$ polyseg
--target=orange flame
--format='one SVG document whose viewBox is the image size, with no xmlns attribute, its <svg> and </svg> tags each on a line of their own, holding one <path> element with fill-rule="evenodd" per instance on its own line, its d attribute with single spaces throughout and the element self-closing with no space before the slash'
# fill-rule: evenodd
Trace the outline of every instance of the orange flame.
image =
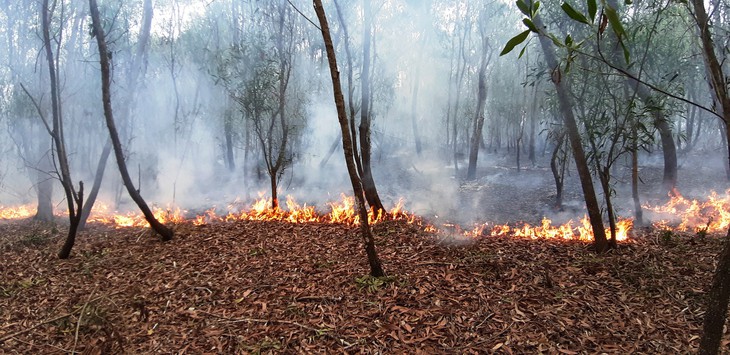
<svg viewBox="0 0 730 355">
<path fill-rule="evenodd" d="M 706 201 L 702 202 L 695 199 L 691 200 L 682 196 L 678 191 L 675 190 L 669 194 L 670 198 L 669 202 L 661 206 L 655 206 L 643 205 L 644 208 L 654 213 L 662 219 L 654 224 L 657 228 L 667 228 L 671 225 L 675 226 L 673 229 L 684 232 L 690 230 L 697 232 L 703 231 L 708 233 L 723 232 L 727 230 L 730 225 L 730 190 L 725 191 L 725 196 L 720 196 L 714 191 L 711 192 Z"/>
<path fill-rule="evenodd" d="M 29 204 L 15 207 L 8 207 L 0 206 L 0 220 L 6 219 L 8 220 L 12 220 L 29 218 L 35 215 L 36 211 L 36 208 Z"/>
</svg>

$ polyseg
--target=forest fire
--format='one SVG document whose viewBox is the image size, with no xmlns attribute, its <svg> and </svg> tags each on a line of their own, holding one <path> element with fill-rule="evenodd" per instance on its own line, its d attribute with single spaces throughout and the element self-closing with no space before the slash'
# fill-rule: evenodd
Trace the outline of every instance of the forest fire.
<svg viewBox="0 0 730 355">
<path fill-rule="evenodd" d="M 724 196 L 720 196 L 713 190 L 704 202 L 693 199 L 686 198 L 676 191 L 671 196 L 670 200 L 666 204 L 659 206 L 649 206 L 645 205 L 644 208 L 654 213 L 656 217 L 662 219 L 654 224 L 656 228 L 673 229 L 684 232 L 689 231 L 710 233 L 721 232 L 725 232 L 730 226 L 730 190 L 727 190 Z"/>
<path fill-rule="evenodd" d="M 194 214 L 176 207 L 154 207 L 153 212 L 156 218 L 163 223 L 190 223 L 197 225 L 247 220 L 252 221 L 283 221 L 291 223 L 324 223 L 358 225 L 360 220 L 356 212 L 354 198 L 343 194 L 340 201 L 326 203 L 330 211 L 323 212 L 312 206 L 299 204 L 293 197 L 287 196 L 284 208 L 272 208 L 271 198 L 261 197 L 246 208 L 241 208 L 239 203 L 228 205 L 225 212 L 218 212 L 214 207 L 200 214 Z M 403 208 L 404 204 L 401 199 L 392 209 L 384 213 L 369 212 L 369 224 L 375 224 L 389 220 L 403 220 L 415 225 L 429 233 L 451 233 L 473 238 L 486 236 L 537 239 L 555 239 L 593 241 L 593 234 L 588 218 L 584 217 L 576 223 L 572 220 L 560 225 L 554 225 L 550 219 L 544 217 L 540 225 L 502 225 L 480 224 L 471 229 L 464 229 L 460 226 L 451 224 L 433 225 L 414 214 L 408 212 Z M 658 206 L 645 205 L 644 208 L 663 219 L 653 224 L 657 228 L 711 233 L 725 231 L 730 225 L 730 189 L 722 197 L 713 191 L 704 202 L 688 199 L 676 193 L 668 203 Z M 97 203 L 88 222 L 125 227 L 149 227 L 143 215 L 138 212 L 121 213 L 114 211 L 107 204 Z M 0 208 L 0 220 L 15 220 L 29 218 L 35 214 L 35 208 L 29 204 L 10 208 L 4 207 Z M 616 241 L 625 241 L 629 239 L 629 232 L 633 226 L 633 219 L 618 219 L 616 229 Z M 607 227 L 605 235 L 610 236 L 610 231 Z"/>
</svg>

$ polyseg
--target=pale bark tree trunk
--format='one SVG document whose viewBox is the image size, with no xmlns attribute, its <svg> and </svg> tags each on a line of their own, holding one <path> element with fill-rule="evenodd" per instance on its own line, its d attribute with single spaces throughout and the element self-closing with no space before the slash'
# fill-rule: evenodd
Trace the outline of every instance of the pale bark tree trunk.
<svg viewBox="0 0 730 355">
<path fill-rule="evenodd" d="M 39 221 L 48 222 L 53 221 L 54 217 L 53 212 L 53 204 L 52 200 L 53 194 L 53 181 L 51 177 L 53 166 L 50 155 L 50 152 L 43 152 L 36 174 L 37 179 L 35 188 L 37 193 L 37 209 L 36 214 L 33 219 Z"/>
<path fill-rule="evenodd" d="M 174 234 L 172 230 L 168 228 L 157 220 L 148 206 L 140 194 L 134 187 L 132 180 L 127 168 L 121 144 L 114 120 L 111 102 L 111 93 L 110 89 L 111 83 L 110 66 L 107 47 L 105 39 L 105 35 L 101 26 L 101 20 L 96 0 L 89 0 L 93 29 L 93 34 L 96 38 L 99 52 L 101 68 L 102 94 L 103 107 L 107 126 L 120 173 L 125 186 L 130 196 L 140 209 L 153 230 L 159 234 L 164 241 L 171 240 Z"/>
<path fill-rule="evenodd" d="M 359 219 L 360 217 L 360 231 L 364 242 L 370 268 L 370 274 L 375 277 L 381 277 L 385 275 L 376 250 L 374 237 L 370 229 L 361 183 L 357 173 L 354 158 L 352 154 L 353 143 L 348 128 L 348 122 L 346 109 L 341 87 L 335 52 L 331 37 L 327 20 L 321 0 L 313 0 L 313 5 L 319 21 L 327 55 L 333 87 L 335 104 L 337 109 L 338 119 L 342 134 L 345 159 L 351 183 L 357 204 Z"/>
</svg>

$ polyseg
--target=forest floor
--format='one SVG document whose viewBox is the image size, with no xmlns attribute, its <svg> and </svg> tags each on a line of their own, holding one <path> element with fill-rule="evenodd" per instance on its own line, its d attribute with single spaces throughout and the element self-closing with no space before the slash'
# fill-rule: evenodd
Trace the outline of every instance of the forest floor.
<svg viewBox="0 0 730 355">
<path fill-rule="evenodd" d="M 403 221 L 386 221 L 374 227 L 380 253 L 388 278 L 371 279 L 357 230 L 345 225 L 245 221 L 197 226 L 186 223 L 175 225 L 176 239 L 162 243 L 146 228 L 112 228 L 95 224 L 80 234 L 71 259 L 59 260 L 55 256 L 63 240 L 63 228 L 20 221 L 0 225 L 0 353 L 35 353 L 136 354 L 147 353 L 559 353 L 693 353 L 700 338 L 705 296 L 721 239 L 643 230 L 644 235 L 603 256 L 596 256 L 586 243 L 494 237 L 466 240 L 431 234 Z"/>
</svg>

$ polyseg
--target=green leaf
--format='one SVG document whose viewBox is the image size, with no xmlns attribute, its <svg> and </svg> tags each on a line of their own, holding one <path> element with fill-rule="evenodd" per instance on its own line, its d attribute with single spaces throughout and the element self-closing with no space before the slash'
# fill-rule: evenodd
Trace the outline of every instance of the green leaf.
<svg viewBox="0 0 730 355">
<path fill-rule="evenodd" d="M 510 52 L 514 49 L 514 47 L 522 43 L 527 37 L 531 31 L 530 30 L 526 30 L 509 40 L 500 54 L 500 56 L 502 56 Z"/>
<path fill-rule="evenodd" d="M 630 62 L 630 53 L 628 49 L 622 41 L 621 44 L 622 50 L 623 48 L 624 58 L 625 59 L 627 66 Z"/>
<path fill-rule="evenodd" d="M 605 13 L 613 30 L 616 34 L 619 39 L 623 38 L 625 31 L 621 23 L 618 15 L 615 9 L 614 9 L 609 6 L 605 7 Z"/>
<path fill-rule="evenodd" d="M 597 7 L 596 0 L 587 0 L 587 6 L 589 17 L 590 15 L 591 22 L 594 22 L 595 20 L 596 15 L 597 11 Z"/>
<path fill-rule="evenodd" d="M 561 40 L 554 35 L 550 33 L 548 33 L 548 36 L 557 47 L 564 47 L 564 45 Z"/>
<path fill-rule="evenodd" d="M 525 54 L 527 47 L 527 45 L 523 47 L 519 54 L 518 59 L 519 59 Z"/>
<path fill-rule="evenodd" d="M 539 32 L 537 28 L 531 20 L 527 18 L 524 18 L 523 20 L 523 24 L 531 31 L 537 33 Z"/>
<path fill-rule="evenodd" d="M 561 6 L 561 7 L 568 16 L 574 20 L 585 24 L 590 24 L 589 22 L 584 15 L 575 10 L 575 9 L 566 2 L 564 2 Z"/>
<path fill-rule="evenodd" d="M 517 0 L 516 3 L 517 6 L 522 13 L 526 16 L 531 16 L 531 13 L 529 8 L 525 2 L 523 1 L 525 0 Z"/>
<path fill-rule="evenodd" d="M 570 47 L 573 42 L 573 40 L 571 36 L 569 35 L 567 35 L 564 42 L 566 47 Z"/>
<path fill-rule="evenodd" d="M 540 6 L 540 2 L 539 1 L 535 1 L 532 6 L 532 16 L 534 17 L 537 13 L 538 10 Z"/>
</svg>

